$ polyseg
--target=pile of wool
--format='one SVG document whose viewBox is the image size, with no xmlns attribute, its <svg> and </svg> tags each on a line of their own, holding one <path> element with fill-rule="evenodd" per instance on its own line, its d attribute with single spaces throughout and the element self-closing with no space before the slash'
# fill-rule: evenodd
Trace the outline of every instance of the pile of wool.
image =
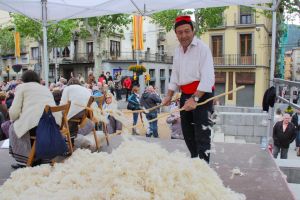
<svg viewBox="0 0 300 200">
<path fill-rule="evenodd" d="M 52 167 L 48 165 L 44 165 L 36 167 L 20 169 L 12 173 L 11 178 L 7 180 L 0 189 L 0 199 L 17 199 L 21 200 L 30 199 L 88 199 L 143 200 L 148 200 L 152 199 L 159 200 L 192 200 L 207 199 L 211 200 L 215 199 L 220 200 L 240 200 L 245 199 L 245 195 L 236 193 L 230 189 L 225 187 L 216 173 L 202 160 L 188 158 L 185 154 L 178 152 L 170 153 L 156 144 L 133 140 L 126 140 L 119 147 L 110 154 L 104 153 L 92 153 L 87 150 L 76 150 L 72 156 L 63 163 L 59 163 Z"/>
</svg>

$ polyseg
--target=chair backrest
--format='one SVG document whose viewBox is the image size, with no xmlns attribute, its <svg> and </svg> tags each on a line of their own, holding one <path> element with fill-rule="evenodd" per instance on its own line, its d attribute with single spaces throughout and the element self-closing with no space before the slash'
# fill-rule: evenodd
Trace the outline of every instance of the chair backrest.
<svg viewBox="0 0 300 200">
<path fill-rule="evenodd" d="M 46 105 L 44 111 L 47 112 L 50 110 L 53 113 L 58 112 L 62 112 L 62 122 L 60 126 L 60 129 L 67 128 L 68 128 L 67 117 L 70 107 L 71 103 L 72 102 L 68 101 L 67 104 L 62 105 L 58 106 L 52 106 Z"/>
<path fill-rule="evenodd" d="M 99 97 L 94 96 L 90 97 L 92 98 L 92 102 L 91 103 L 95 101 L 98 103 L 98 107 L 102 110 L 102 106 L 105 99 L 105 96 L 104 95 Z"/>
</svg>

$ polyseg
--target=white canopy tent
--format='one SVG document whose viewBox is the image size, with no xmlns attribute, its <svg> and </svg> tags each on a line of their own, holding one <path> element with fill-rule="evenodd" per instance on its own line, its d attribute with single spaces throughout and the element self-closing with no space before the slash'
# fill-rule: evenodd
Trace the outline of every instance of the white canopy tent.
<svg viewBox="0 0 300 200">
<path fill-rule="evenodd" d="M 141 15 L 147 15 L 164 10 L 175 9 L 207 8 L 210 7 L 218 7 L 234 5 L 241 5 L 255 7 L 272 11 L 272 40 L 271 55 L 270 78 L 269 86 L 273 86 L 275 63 L 276 20 L 276 11 L 280 0 L 83 0 L 6 0 L 0 0 L 0 10 L 4 10 L 10 12 L 22 14 L 28 17 L 41 21 L 43 25 L 43 36 L 44 52 L 43 50 L 44 57 L 43 61 L 44 71 L 44 78 L 48 87 L 48 75 L 49 71 L 47 49 L 47 21 L 57 21 L 65 19 L 80 18 L 84 18 L 122 13 L 130 14 L 137 13 Z M 269 134 L 267 136 L 268 142 L 272 131 L 273 123 L 273 116 L 274 114 L 273 109 L 269 109 L 270 121 L 268 129 Z M 265 3 L 272 3 L 272 8 L 257 6 Z"/>
<path fill-rule="evenodd" d="M 43 61 L 44 71 L 44 78 L 47 85 L 48 83 L 48 75 L 49 71 L 47 51 L 47 21 L 57 21 L 65 19 L 80 18 L 85 18 L 90 17 L 123 13 L 131 14 L 132 13 L 138 13 L 142 15 L 147 15 L 164 10 L 173 9 L 181 9 L 200 8 L 217 7 L 235 5 L 242 5 L 256 7 L 273 10 L 272 47 L 270 78 L 270 84 L 272 84 L 275 62 L 275 46 L 276 16 L 276 0 L 273 0 L 273 9 L 257 6 L 257 4 L 270 3 L 272 0 L 246 0 L 248 1 L 240 0 L 83 0 L 8 0 L 0 0 L 0 9 L 10 12 L 22 14 L 26 16 L 40 21 L 43 25 L 43 36 L 44 52 L 43 50 L 44 57 Z"/>
</svg>

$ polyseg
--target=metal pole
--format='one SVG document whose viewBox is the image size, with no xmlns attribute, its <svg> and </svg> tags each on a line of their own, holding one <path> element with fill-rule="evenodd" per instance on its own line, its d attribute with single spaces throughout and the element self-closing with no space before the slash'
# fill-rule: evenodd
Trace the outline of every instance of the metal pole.
<svg viewBox="0 0 300 200">
<path fill-rule="evenodd" d="M 48 59 L 48 55 L 47 38 L 47 0 L 41 0 L 42 4 L 42 16 L 43 34 L 43 43 L 44 49 L 43 47 L 43 52 L 44 74 L 44 78 L 46 86 L 47 88 L 48 86 L 49 70 Z"/>
<path fill-rule="evenodd" d="M 57 48 L 54 48 L 55 52 L 54 51 L 55 57 L 55 82 L 54 80 L 55 84 L 57 81 L 57 71 L 58 67 L 57 60 Z"/>
<path fill-rule="evenodd" d="M 272 11 L 272 40 L 271 53 L 271 57 L 270 76 L 270 80 L 269 85 L 271 86 L 269 87 L 274 86 L 274 80 L 275 62 L 275 52 L 276 34 L 276 27 L 277 21 L 276 16 L 276 12 L 277 6 L 276 8 L 277 2 L 277 0 L 273 0 Z M 270 145 L 271 141 L 274 123 L 274 108 L 270 108 L 269 111 L 269 124 L 268 128 L 267 141 Z"/>
<path fill-rule="evenodd" d="M 277 22 L 276 15 L 276 6 L 277 0 L 273 0 L 273 4 L 272 9 L 273 7 L 272 18 L 272 39 L 271 54 L 271 58 L 270 75 L 270 87 L 274 85 L 273 81 L 274 77 L 275 65 L 275 51 L 276 35 L 276 26 Z"/>
</svg>

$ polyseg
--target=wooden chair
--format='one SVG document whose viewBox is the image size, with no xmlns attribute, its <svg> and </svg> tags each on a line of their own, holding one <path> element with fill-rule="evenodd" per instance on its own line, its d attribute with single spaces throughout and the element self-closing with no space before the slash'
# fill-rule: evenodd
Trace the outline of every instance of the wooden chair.
<svg viewBox="0 0 300 200">
<path fill-rule="evenodd" d="M 93 102 L 97 102 L 99 108 L 102 112 L 103 108 L 102 106 L 105 99 L 105 98 L 104 94 L 103 96 L 97 97 L 93 96 L 91 97 L 89 103 L 90 101 L 92 105 Z M 109 145 L 108 130 L 106 124 L 103 122 L 101 122 L 102 129 L 106 139 L 107 145 Z M 100 122 L 96 120 L 92 117 L 94 122 L 96 123 L 94 124 L 98 124 Z M 93 116 L 93 113 L 91 109 L 90 111 L 90 115 Z"/>
<path fill-rule="evenodd" d="M 70 102 L 67 103 L 67 104 L 59 106 L 52 106 L 46 105 L 44 111 L 45 112 L 47 113 L 49 110 L 53 113 L 58 112 L 62 112 L 62 120 L 60 128 L 60 131 L 62 135 L 66 136 L 67 144 L 68 142 L 69 153 L 71 154 L 73 153 L 73 149 L 70 135 L 69 128 L 67 121 L 67 115 L 69 111 L 70 106 Z M 32 141 L 33 139 L 33 143 L 27 162 L 27 166 L 32 166 L 35 154 L 35 148 L 36 138 L 35 136 L 31 136 Z"/>
<path fill-rule="evenodd" d="M 75 118 L 69 119 L 70 122 L 74 122 L 78 123 L 79 128 L 83 128 L 86 124 L 88 120 L 88 119 L 95 123 L 95 125 L 92 131 L 94 136 L 96 146 L 96 150 L 99 150 L 100 146 L 98 143 L 98 139 L 97 137 L 96 130 L 95 126 L 96 126 L 98 122 L 94 119 L 93 114 L 93 110 L 91 108 L 92 103 L 95 101 L 95 98 L 92 96 L 90 97 L 83 114 L 80 118 Z M 102 106 L 102 103 L 101 104 Z"/>
</svg>

